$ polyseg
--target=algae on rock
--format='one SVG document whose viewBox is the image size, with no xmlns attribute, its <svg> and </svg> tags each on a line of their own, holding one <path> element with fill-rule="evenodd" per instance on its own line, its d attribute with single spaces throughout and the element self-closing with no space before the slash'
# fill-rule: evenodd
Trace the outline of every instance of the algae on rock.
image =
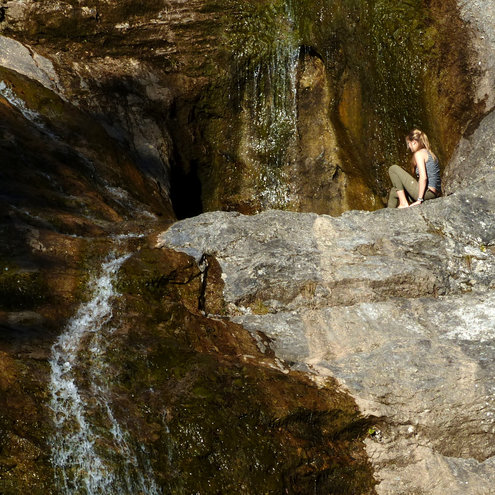
<svg viewBox="0 0 495 495">
<path fill-rule="evenodd" d="M 59 12 L 55 1 L 25 3 L 7 11 L 1 32 L 35 46 L 54 61 L 64 93 L 103 122 L 120 139 L 127 140 L 138 156 L 138 163 L 165 194 L 171 194 L 179 218 L 218 209 L 252 212 L 273 208 L 336 214 L 351 208 L 378 209 L 388 186 L 387 170 L 390 165 L 405 162 L 404 134 L 417 125 L 427 131 L 443 165 L 448 161 L 467 121 L 479 115 L 483 108 L 473 104 L 474 59 L 466 25 L 460 20 L 455 0 L 429 2 L 378 0 L 308 0 L 240 1 L 226 0 L 150 1 L 138 7 L 109 1 L 66 4 Z"/>
<path fill-rule="evenodd" d="M 196 263 L 186 255 L 171 251 L 146 248 L 124 263 L 119 284 L 130 289 L 125 299 L 125 330 L 117 333 L 112 357 L 115 375 L 114 385 L 119 392 L 119 414 L 134 417 L 141 437 L 153 454 L 153 465 L 159 484 L 165 492 L 191 493 L 198 491 L 252 493 L 319 493 L 340 494 L 350 490 L 364 494 L 373 493 L 374 480 L 361 450 L 363 440 L 371 420 L 358 416 L 355 406 L 344 393 L 337 391 L 331 379 L 319 387 L 303 374 L 286 370 L 269 356 L 261 354 L 255 343 L 243 328 L 218 317 L 208 319 L 197 307 L 202 288 Z M 210 297 L 223 297 L 218 289 L 224 284 L 219 276 L 211 280 Z"/>
<path fill-rule="evenodd" d="M 201 183 L 202 204 L 205 210 L 232 209 L 248 213 L 272 207 L 302 211 L 338 214 L 348 209 L 377 209 L 388 186 L 387 168 L 405 161 L 404 135 L 414 126 L 426 130 L 443 164 L 449 159 L 467 121 L 479 114 L 480 109 L 473 105 L 471 57 L 466 27 L 460 22 L 454 5 L 445 6 L 435 2 L 428 6 L 421 2 L 393 2 L 386 0 L 359 2 L 332 1 L 326 4 L 309 1 L 264 3 L 236 2 L 235 6 L 228 2 L 218 25 L 225 43 L 214 55 L 219 69 L 201 100 L 209 112 L 199 114 L 207 156 L 198 157 L 196 164 Z M 447 25 L 456 25 L 456 51 L 450 49 Z"/>
</svg>

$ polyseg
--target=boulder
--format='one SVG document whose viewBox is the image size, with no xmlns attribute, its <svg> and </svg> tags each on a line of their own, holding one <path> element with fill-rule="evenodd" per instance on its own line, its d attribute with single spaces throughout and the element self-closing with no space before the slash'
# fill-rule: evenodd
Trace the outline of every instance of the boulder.
<svg viewBox="0 0 495 495">
<path fill-rule="evenodd" d="M 354 397 L 363 413 L 377 419 L 366 445 L 378 480 L 378 494 L 489 494 L 495 483 L 495 402 L 492 395 L 495 388 L 495 282 L 495 178 L 489 158 L 493 152 L 492 126 L 490 114 L 477 131 L 459 146 L 452 168 L 453 178 L 456 164 L 462 164 L 451 183 L 461 187 L 452 194 L 410 209 L 387 209 L 374 212 L 350 211 L 339 217 L 271 211 L 252 216 L 221 212 L 208 213 L 176 223 L 158 237 L 158 245 L 183 251 L 199 259 L 205 254 L 216 257 L 223 272 L 226 317 L 246 327 L 263 351 L 271 351 L 293 369 L 303 370 L 318 381 L 333 376 Z"/>
</svg>

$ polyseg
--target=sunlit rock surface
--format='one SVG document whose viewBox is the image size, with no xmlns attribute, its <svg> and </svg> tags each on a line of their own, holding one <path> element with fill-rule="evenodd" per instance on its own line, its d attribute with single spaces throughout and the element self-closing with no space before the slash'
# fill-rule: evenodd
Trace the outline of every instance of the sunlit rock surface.
<svg viewBox="0 0 495 495">
<path fill-rule="evenodd" d="M 65 495 L 84 491 L 86 486 L 109 493 L 195 493 L 206 490 L 212 493 L 282 493 L 288 490 L 301 493 L 347 488 L 363 494 L 373 494 L 372 470 L 362 444 L 370 423 L 360 415 L 354 400 L 340 390 L 334 381 L 316 384 L 304 374 L 287 369 L 275 356 L 262 355 L 248 333 L 235 323 L 206 317 L 202 311 L 217 312 L 222 306 L 220 272 L 215 273 L 215 260 L 209 260 L 208 285 L 203 288 L 201 272 L 192 259 L 173 252 L 146 249 L 146 235 L 174 220 L 166 190 L 161 194 L 134 152 L 113 128 L 27 75 L 33 66 L 20 72 L 0 67 L 0 145 L 2 152 L 0 202 L 0 492 Z M 110 283 L 97 283 L 109 254 L 135 253 L 115 276 L 122 292 L 113 292 Z M 71 355 L 51 347 L 61 334 L 61 340 L 73 347 Z M 93 308 L 108 305 L 108 311 L 92 324 Z M 106 286 L 107 295 L 103 300 L 93 295 L 94 286 Z M 78 393 L 72 396 L 76 405 L 69 414 L 64 407 L 76 386 Z M 90 426 L 86 432 L 79 432 L 81 417 Z M 62 386 L 59 377 L 70 372 Z M 89 328 L 78 328 L 87 321 Z"/>
<path fill-rule="evenodd" d="M 12 69 L 28 77 L 37 81 L 47 88 L 57 90 L 57 81 L 58 77 L 52 62 L 21 43 L 4 36 L 0 36 L 0 65 L 4 67 Z"/>
<path fill-rule="evenodd" d="M 456 151 L 444 174 L 443 180 L 445 193 L 450 194 L 455 191 L 462 188 L 472 188 L 476 190 L 481 190 L 481 194 L 488 195 L 493 194 L 493 191 L 483 191 L 484 187 L 484 182 L 490 179 L 495 170 L 495 150 L 493 146 L 493 141 L 495 138 L 495 112 L 491 111 L 480 123 L 479 128 L 476 132 L 467 134 L 462 138 Z"/>
<path fill-rule="evenodd" d="M 457 2 L 461 18 L 467 23 L 471 31 L 471 42 L 476 53 L 475 68 L 477 68 L 477 78 L 475 86 L 476 90 L 476 98 L 477 102 L 482 102 L 485 106 L 485 111 L 491 111 L 495 104 L 495 96 L 493 91 L 495 79 L 495 65 L 493 57 L 493 52 L 495 48 L 495 5 L 491 2 L 486 2 L 478 0 L 466 2 Z"/>
<path fill-rule="evenodd" d="M 271 211 L 250 217 L 227 213 L 211 213 L 176 223 L 159 238 L 159 244 L 199 257 L 206 253 L 216 258 L 223 270 L 225 313 L 249 330 L 264 351 L 271 350 L 289 366 L 319 377 L 335 376 L 356 400 L 363 412 L 377 417 L 376 432 L 365 442 L 379 481 L 377 492 L 381 494 L 489 494 L 495 484 L 495 380 L 495 314 L 493 309 L 495 300 L 495 176 L 489 157 L 493 150 L 491 115 L 470 139 L 471 146 L 460 145 L 456 166 L 476 169 L 456 193 L 412 209 L 374 212 L 348 212 L 338 218 Z M 486 164 L 477 164 L 480 143 L 485 143 Z"/>
<path fill-rule="evenodd" d="M 133 252 L 116 279 L 122 296 L 111 296 L 112 316 L 101 336 L 106 346 L 81 347 L 73 369 L 94 431 L 125 431 L 133 448 L 144 448 L 157 484 L 164 493 L 239 493 L 373 492 L 372 472 L 361 442 L 366 437 L 382 492 L 403 493 L 421 477 L 426 493 L 464 493 L 457 483 L 471 482 L 482 494 L 492 474 L 489 445 L 491 402 L 480 403 L 492 373 L 490 351 L 492 247 L 490 176 L 471 188 L 475 161 L 490 170 L 491 134 L 484 139 L 469 125 L 462 145 L 477 155 L 463 167 L 464 151 L 449 170 L 448 192 L 467 186 L 463 192 L 412 212 L 351 213 L 339 218 L 270 213 L 257 217 L 216 214 L 191 221 L 201 232 L 230 239 L 234 252 L 222 240 L 216 254 L 204 257 L 200 265 L 177 253 L 147 248 L 146 234 L 164 229 L 173 219 L 217 209 L 253 212 L 273 207 L 333 214 L 352 208 L 378 208 L 389 164 L 405 160 L 403 134 L 414 124 L 426 129 L 445 165 L 469 121 L 491 108 L 491 8 L 480 2 L 350 2 L 288 1 L 262 2 L 223 0 L 69 1 L 5 0 L 0 11 L 0 492 L 59 495 L 52 453 L 55 436 L 49 396 L 51 346 L 91 294 L 91 284 L 110 252 Z M 94 376 L 108 380 L 109 406 L 119 427 L 112 430 L 91 393 Z M 414 371 L 421 364 L 418 347 L 440 377 L 432 384 L 452 391 L 445 403 L 444 424 L 438 411 L 444 394 L 434 395 L 426 385 L 432 377 Z M 98 438 L 117 488 L 122 482 L 118 446 L 105 434 Z M 362 418 L 353 399 L 341 392 L 331 376 L 349 388 L 364 412 L 385 417 Z M 198 239 L 190 247 L 193 255 L 212 250 L 217 240 Z M 420 407 L 423 396 L 436 407 L 429 413 Z M 374 342 L 362 338 L 363 320 Z M 372 374 L 386 363 L 388 376 Z M 252 334 L 224 315 L 238 318 Z M 347 342 L 339 340 L 346 325 L 349 329 Z M 441 327 L 444 321 L 456 322 L 456 329 Z M 86 368 L 88 363 L 104 364 L 104 369 Z M 389 378 L 394 370 L 408 382 Z M 418 463 L 400 462 L 409 453 Z M 403 479 L 394 469 L 407 465 Z"/>
</svg>

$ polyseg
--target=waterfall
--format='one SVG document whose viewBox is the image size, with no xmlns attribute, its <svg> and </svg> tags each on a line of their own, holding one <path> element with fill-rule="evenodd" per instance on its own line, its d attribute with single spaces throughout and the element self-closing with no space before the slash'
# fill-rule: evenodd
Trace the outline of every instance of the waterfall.
<svg viewBox="0 0 495 495">
<path fill-rule="evenodd" d="M 299 41 L 292 4 L 288 0 L 279 11 L 274 7 L 270 10 L 261 12 L 250 7 L 245 11 L 239 12 L 236 27 L 242 36 L 232 45 L 236 68 L 235 72 L 243 79 L 237 85 L 244 113 L 247 117 L 247 132 L 243 139 L 242 147 L 248 160 L 257 164 L 254 168 L 257 174 L 258 194 L 263 207 L 284 207 L 290 203 L 289 187 L 291 158 L 290 151 L 294 144 L 297 133 L 297 74 L 299 58 Z"/>
<path fill-rule="evenodd" d="M 41 130 L 46 132 L 46 128 L 42 120 L 41 115 L 33 110 L 28 108 L 25 102 L 15 94 L 12 88 L 6 83 L 2 80 L 0 83 L 0 96 L 6 99 L 9 103 L 20 111 L 25 118 L 33 123 Z"/>
<path fill-rule="evenodd" d="M 288 151 L 293 143 L 296 135 L 296 121 L 297 117 L 296 96 L 296 77 L 299 55 L 299 48 L 278 44 L 269 61 L 258 64 L 253 73 L 251 94 L 254 99 L 251 108 L 251 119 L 253 131 L 250 144 L 252 152 L 260 158 L 263 162 L 261 182 L 263 186 L 260 195 L 264 203 L 268 206 L 285 206 L 289 201 L 288 193 L 284 185 L 287 178 L 284 168 L 288 163 Z"/>
<path fill-rule="evenodd" d="M 51 396 L 50 406 L 53 413 L 55 432 L 52 442 L 52 462 L 54 467 L 57 487 L 63 494 L 107 495 L 112 494 L 139 494 L 156 495 L 160 493 L 153 479 L 151 468 L 142 447 L 132 442 L 124 428 L 117 421 L 111 406 L 110 385 L 108 379 L 111 375 L 106 353 L 116 324 L 112 309 L 112 300 L 118 295 L 113 288 L 113 283 L 120 267 L 131 254 L 118 257 L 112 257 L 103 263 L 99 276 L 92 279 L 89 284 L 91 295 L 90 300 L 82 305 L 52 347 L 50 388 Z M 98 426 L 91 422 L 92 417 L 98 417 Z M 87 386 L 80 385 L 82 375 Z"/>
</svg>

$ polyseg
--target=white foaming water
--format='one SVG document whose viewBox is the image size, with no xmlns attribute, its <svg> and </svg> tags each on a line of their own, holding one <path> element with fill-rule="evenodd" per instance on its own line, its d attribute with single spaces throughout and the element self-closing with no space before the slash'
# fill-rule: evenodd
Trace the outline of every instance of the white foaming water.
<svg viewBox="0 0 495 495">
<path fill-rule="evenodd" d="M 64 494 L 108 495 L 113 494 L 139 494 L 156 495 L 160 493 L 153 479 L 151 467 L 141 446 L 134 446 L 127 433 L 116 420 L 110 401 L 109 365 L 106 359 L 106 353 L 113 329 L 110 324 L 112 320 L 112 299 L 117 295 L 112 285 L 120 267 L 130 255 L 126 255 L 108 261 L 103 264 L 100 276 L 90 282 L 91 299 L 80 307 L 52 348 L 50 390 L 55 432 L 52 444 L 52 462 L 54 467 L 57 487 Z M 78 380 L 82 375 L 89 385 L 85 387 L 79 385 Z M 91 423 L 91 417 L 98 417 L 99 427 Z"/>
<path fill-rule="evenodd" d="M 266 160 L 259 182 L 261 186 L 260 196 L 264 204 L 269 207 L 283 207 L 288 205 L 290 201 L 287 185 L 289 181 L 284 167 L 288 165 L 287 160 L 287 151 L 293 143 L 296 135 L 297 106 L 296 95 L 296 77 L 299 59 L 299 48 L 284 44 L 279 44 L 273 54 L 268 64 L 263 67 L 258 66 L 254 72 L 252 93 L 255 99 L 252 111 L 252 124 L 254 128 L 254 134 L 251 138 L 250 146 L 252 151 Z"/>
<path fill-rule="evenodd" d="M 23 100 L 18 97 L 14 92 L 4 81 L 0 81 L 0 93 L 11 105 L 16 107 L 23 115 L 27 119 L 36 124 L 40 128 L 44 129 L 44 125 L 40 114 L 28 108 Z"/>
</svg>

